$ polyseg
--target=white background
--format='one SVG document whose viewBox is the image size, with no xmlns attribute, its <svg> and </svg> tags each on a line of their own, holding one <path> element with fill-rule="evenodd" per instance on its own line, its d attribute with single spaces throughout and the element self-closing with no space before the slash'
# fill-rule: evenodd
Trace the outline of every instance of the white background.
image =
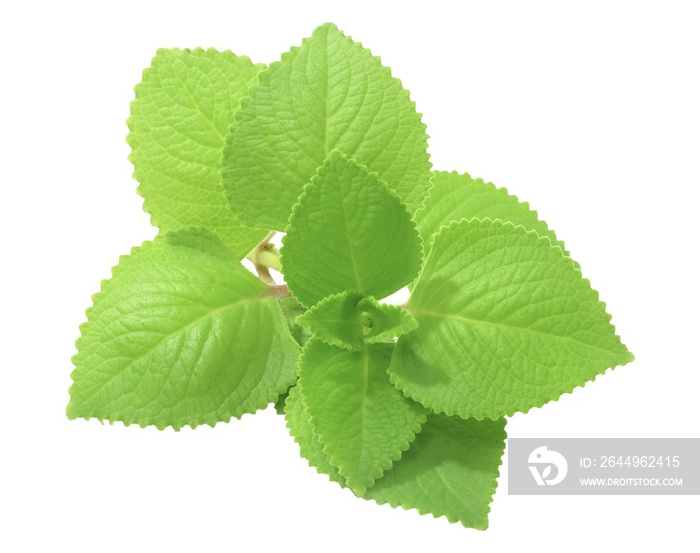
<svg viewBox="0 0 700 553">
<path fill-rule="evenodd" d="M 280 418 L 270 410 L 224 425 L 172 432 L 65 419 L 73 345 L 91 297 L 121 254 L 154 234 L 131 179 L 125 122 L 135 86 L 157 47 L 215 46 L 269 63 L 324 21 L 333 21 L 380 56 L 410 91 L 429 128 L 432 160 L 436 168 L 465 171 L 504 186 L 537 209 L 567 245 L 608 306 L 621 337 L 638 358 L 632 365 L 612 371 L 557 402 L 510 419 L 508 430 L 512 437 L 698 437 L 698 243 L 700 124 L 700 18 L 693 2 L 462 2 L 372 2 L 60 2 L 3 4 L 0 15 L 1 176 L 0 221 L 2 225 L 0 411 L 0 551 L 129 551 L 509 551 L 697 551 L 698 496 L 508 497 L 504 467 L 486 533 L 357 499 L 305 465 Z"/>
</svg>

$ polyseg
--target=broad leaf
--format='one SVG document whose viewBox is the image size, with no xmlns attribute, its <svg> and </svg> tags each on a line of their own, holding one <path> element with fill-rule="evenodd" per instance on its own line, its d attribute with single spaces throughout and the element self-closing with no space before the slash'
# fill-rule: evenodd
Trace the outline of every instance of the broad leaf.
<svg viewBox="0 0 700 553">
<path fill-rule="evenodd" d="M 382 304 L 372 297 L 365 297 L 356 292 L 347 291 L 326 298 L 315 305 L 304 314 L 297 318 L 297 322 L 306 328 L 318 338 L 328 344 L 355 351 L 363 350 L 366 344 L 381 342 L 409 332 L 417 327 L 417 322 L 408 312 L 398 306 Z"/>
<path fill-rule="evenodd" d="M 433 410 L 463 417 L 496 418 L 542 405 L 583 384 L 609 368 L 629 362 L 634 358 L 617 336 L 598 294 L 559 247 L 552 246 L 550 240 L 524 228 L 496 221 L 471 219 L 451 224 L 437 234 L 423 270 L 407 306 L 419 323 L 418 329 L 399 338 L 390 369 L 392 382 L 407 394 Z"/>
<path fill-rule="evenodd" d="M 547 236 L 552 243 L 561 247 L 566 252 L 563 242 L 557 239 L 554 231 L 550 230 L 545 222 L 539 219 L 536 211 L 531 210 L 527 202 L 520 202 L 516 197 L 511 195 L 503 188 L 498 188 L 491 183 L 487 183 L 480 179 L 474 179 L 466 173 L 435 171 L 433 177 L 433 187 L 422 209 L 416 213 L 415 220 L 424 243 L 428 248 L 433 237 L 441 227 L 462 219 L 483 218 L 498 219 L 502 221 L 524 226 L 528 230 L 535 230 L 539 236 Z"/>
<path fill-rule="evenodd" d="M 170 232 L 134 249 L 130 255 L 122 257 L 110 280 L 105 280 L 88 313 L 88 321 L 81 327 L 82 335 L 77 342 L 71 399 L 67 409 L 68 418 L 94 418 L 131 424 L 180 427 L 215 423 L 257 411 L 272 402 L 294 382 L 300 348 L 291 336 L 275 298 L 266 295 L 266 286 L 246 270 L 216 236 L 204 230 Z"/>
<path fill-rule="evenodd" d="M 393 344 L 374 344 L 359 352 L 353 352 L 333 347 L 313 338 L 304 347 L 299 368 L 299 384 L 303 401 L 314 429 L 334 465 L 356 494 L 362 495 L 406 450 L 425 420 L 426 409 L 407 398 L 390 383 L 387 375 Z"/>
<path fill-rule="evenodd" d="M 422 248 L 415 224 L 398 197 L 365 168 L 335 152 L 324 163 L 295 206 L 283 241 L 282 256 L 283 271 L 290 290 L 303 305 L 309 307 L 327 296 L 349 290 L 382 298 L 401 288 L 413 280 L 419 271 L 422 255 Z"/>
<path fill-rule="evenodd" d="M 251 88 L 250 95 L 237 114 L 225 147 L 222 176 L 232 210 L 246 224 L 284 231 L 293 205 L 318 168 L 335 148 L 366 166 L 397 192 L 412 212 L 418 209 L 430 189 L 430 168 L 425 128 L 408 93 L 375 56 L 329 23 L 314 30 L 312 36 L 286 54 L 261 75 L 259 84 Z"/>
<path fill-rule="evenodd" d="M 317 472 L 328 475 L 329 479 L 345 487 L 345 478 L 338 473 L 337 468 L 332 465 L 328 454 L 324 452 L 324 447 L 318 439 L 301 399 L 300 388 L 298 385 L 290 389 L 284 408 L 285 417 L 291 435 L 300 447 L 300 455 L 307 460 L 309 465 L 317 469 Z"/>
<path fill-rule="evenodd" d="M 422 514 L 431 514 L 435 517 L 444 516 L 451 522 L 459 522 L 468 527 L 484 529 L 488 526 L 489 507 L 495 490 L 505 443 L 505 419 L 478 421 L 431 413 L 409 448 L 375 484 L 365 492 L 364 497 L 383 504 L 417 510 Z M 291 390 L 286 406 L 287 425 L 300 448 L 301 455 L 320 473 L 328 475 L 330 479 L 345 487 L 345 480 L 333 465 L 313 429 L 308 414 L 301 404 L 300 390 L 298 386 Z"/>
<path fill-rule="evenodd" d="M 128 141 L 132 148 L 130 159 L 135 167 L 134 176 L 141 184 L 137 190 L 144 198 L 144 208 L 152 217 L 152 222 L 164 232 L 190 226 L 204 226 L 216 232 L 240 259 L 266 236 L 267 231 L 245 228 L 228 209 L 220 180 L 221 152 L 227 132 L 242 99 L 265 65 L 253 64 L 248 58 L 236 56 L 231 51 L 159 49 L 150 67 L 144 71 L 142 82 L 135 87 L 136 98 L 131 105 Z"/>
<path fill-rule="evenodd" d="M 435 517 L 444 516 L 451 522 L 461 522 L 464 526 L 485 530 L 488 526 L 489 506 L 496 488 L 502 456 L 505 446 L 505 419 L 479 421 L 441 415 L 429 415 L 428 419 L 407 452 L 373 487 L 367 490 L 365 498 L 372 499 L 381 504 L 387 503 L 394 507 L 400 506 L 406 509 L 416 509 L 422 514 L 431 514 Z"/>
</svg>

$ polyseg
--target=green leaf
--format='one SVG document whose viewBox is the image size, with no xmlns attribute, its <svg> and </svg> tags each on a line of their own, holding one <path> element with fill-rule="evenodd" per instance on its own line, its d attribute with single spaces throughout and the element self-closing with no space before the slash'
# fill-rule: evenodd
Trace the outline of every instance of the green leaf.
<svg viewBox="0 0 700 553">
<path fill-rule="evenodd" d="M 478 421 L 474 419 L 463 419 L 436 414 L 430 416 L 410 448 L 385 476 L 366 492 L 365 498 L 394 507 L 400 506 L 406 509 L 416 509 L 422 514 L 432 513 L 434 517 L 444 516 L 451 522 L 460 522 L 464 526 L 485 530 L 488 526 L 488 515 L 492 498 L 496 488 L 500 465 L 505 446 L 505 419 Z"/>
<path fill-rule="evenodd" d="M 133 149 L 130 158 L 135 168 L 134 177 L 141 183 L 137 191 L 144 197 L 144 208 L 152 217 L 152 222 L 164 232 L 190 226 L 205 226 L 219 235 L 240 260 L 267 235 L 267 231 L 245 228 L 228 209 L 220 180 L 221 152 L 227 132 L 242 99 L 264 65 L 254 64 L 246 57 L 239 57 L 228 51 L 159 49 L 150 67 L 143 72 L 143 81 L 135 87 L 136 98 L 131 105 L 131 118 L 127 121 L 130 131 L 127 140 Z"/>
<path fill-rule="evenodd" d="M 433 410 L 463 417 L 496 418 L 542 405 L 583 384 L 609 368 L 629 362 L 634 358 L 617 336 L 602 302 L 570 258 L 562 256 L 562 250 L 532 231 L 497 221 L 472 219 L 453 223 L 439 232 L 407 306 L 419 323 L 418 330 L 399 338 L 390 369 L 391 381 L 407 394 Z"/>
<path fill-rule="evenodd" d="M 79 417 L 178 429 L 186 425 L 214 424 L 257 411 L 272 402 L 294 382 L 300 348 L 291 336 L 275 298 L 266 295 L 266 286 L 246 270 L 218 237 L 206 231 L 193 229 L 168 233 L 134 249 L 130 255 L 122 257 L 111 278 L 102 283 L 101 291 L 95 295 L 79 340 L 67 413 L 70 419 Z"/>
<path fill-rule="evenodd" d="M 310 184 L 306 186 L 293 211 L 281 251 L 283 270 L 289 289 L 302 304 L 309 307 L 327 296 L 349 290 L 382 298 L 401 288 L 413 280 L 419 271 L 422 255 L 422 248 L 415 224 L 402 203 L 376 176 L 365 168 L 335 152 L 325 162 Z"/>
<path fill-rule="evenodd" d="M 433 187 L 422 209 L 414 215 L 421 236 L 426 247 L 430 245 L 432 238 L 441 227 L 462 219 L 481 218 L 499 219 L 504 222 L 510 222 L 517 226 L 521 225 L 527 229 L 536 231 L 539 236 L 547 236 L 554 245 L 559 245 L 568 256 L 563 242 L 558 240 L 554 232 L 548 228 L 546 222 L 539 220 L 537 212 L 530 209 L 528 203 L 519 201 L 517 197 L 510 195 L 505 188 L 498 188 L 490 182 L 486 183 L 481 179 L 474 179 L 466 173 L 436 171 L 433 175 Z"/>
<path fill-rule="evenodd" d="M 418 324 L 414 317 L 408 312 L 400 306 L 379 303 L 374 297 L 370 296 L 360 301 L 357 308 L 366 315 L 365 319 L 371 327 L 365 332 L 364 341 L 369 344 L 377 343 L 403 335 L 417 328 Z"/>
<path fill-rule="evenodd" d="M 278 303 L 288 325 L 289 331 L 297 342 L 302 346 L 306 343 L 311 336 L 311 333 L 297 322 L 298 317 L 304 314 L 307 310 L 292 296 L 287 296 L 277 297 Z"/>
<path fill-rule="evenodd" d="M 425 419 L 426 409 L 407 398 L 390 384 L 387 372 L 394 344 L 373 344 L 358 353 L 333 347 L 313 338 L 305 345 L 299 365 L 299 384 L 304 405 L 310 416 L 313 427 L 330 458 L 331 462 L 345 478 L 348 486 L 360 496 L 406 451 Z"/>
<path fill-rule="evenodd" d="M 278 396 L 274 404 L 274 408 L 278 415 L 285 415 L 285 406 L 291 390 L 296 384 L 296 380 L 285 392 Z"/>
<path fill-rule="evenodd" d="M 225 147 L 222 176 L 232 210 L 245 224 L 284 230 L 293 205 L 318 168 L 334 149 L 338 149 L 378 174 L 402 199 L 412 212 L 420 207 L 430 188 L 430 166 L 425 128 L 408 93 L 375 56 L 329 23 L 314 30 L 312 36 L 286 54 L 261 75 L 259 84 L 251 88 L 250 95 L 237 114 Z"/>
<path fill-rule="evenodd" d="M 444 516 L 451 522 L 461 522 L 464 526 L 485 529 L 488 525 L 489 505 L 496 488 L 500 465 L 505 445 L 505 419 L 479 421 L 436 414 L 430 414 L 408 449 L 374 485 L 365 492 L 364 497 L 394 507 L 401 506 L 406 509 L 416 508 L 421 514 L 431 513 L 434 517 Z M 313 428 L 308 413 L 302 405 L 300 385 L 291 389 L 285 408 L 287 425 L 296 442 L 300 445 L 300 454 L 320 473 L 328 475 L 331 480 L 345 487 L 346 482 L 331 461 Z"/>
<path fill-rule="evenodd" d="M 315 336 L 327 344 L 353 351 L 364 350 L 365 345 L 392 339 L 416 328 L 418 323 L 408 312 L 398 306 L 382 304 L 371 296 L 365 297 L 358 292 L 347 291 L 326 298 L 315 305 L 304 314 L 297 318 L 297 322 L 306 328 Z"/>
<path fill-rule="evenodd" d="M 287 423 L 291 435 L 300 447 L 300 455 L 307 460 L 309 465 L 317 469 L 317 472 L 328 475 L 329 479 L 345 487 L 346 485 L 344 477 L 339 474 L 336 467 L 332 465 L 328 454 L 324 452 L 324 447 L 315 433 L 308 414 L 304 408 L 301 396 L 301 389 L 299 385 L 290 389 L 284 410 Z"/>
<path fill-rule="evenodd" d="M 346 291 L 339 294 L 328 296 L 297 318 L 297 322 L 304 327 L 316 337 L 327 344 L 353 351 L 358 351 L 365 348 L 364 337 L 367 319 L 358 308 L 358 304 L 365 297 L 358 292 Z"/>
</svg>

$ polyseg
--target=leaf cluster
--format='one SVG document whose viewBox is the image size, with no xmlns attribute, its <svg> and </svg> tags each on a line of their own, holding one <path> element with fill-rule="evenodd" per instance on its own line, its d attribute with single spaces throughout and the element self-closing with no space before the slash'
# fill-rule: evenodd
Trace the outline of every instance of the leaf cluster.
<svg viewBox="0 0 700 553">
<path fill-rule="evenodd" d="M 465 174 L 431 171 L 425 126 L 408 93 L 376 56 L 328 23 L 267 68 L 246 58 L 214 50 L 159 50 L 137 87 L 129 121 L 131 156 L 144 205 L 161 234 L 125 255 L 95 296 L 77 344 L 67 416 L 177 429 L 227 421 L 276 403 L 307 462 L 339 485 L 366 499 L 440 516 L 469 527 L 486 529 L 505 439 L 505 417 L 543 405 L 633 358 L 617 336 L 602 302 L 554 232 L 528 206 L 503 189 Z M 402 307 L 381 300 L 410 285 L 411 297 Z M 284 233 L 280 251 L 271 240 L 276 232 Z M 254 264 L 258 277 L 241 264 L 245 256 Z"/>
</svg>

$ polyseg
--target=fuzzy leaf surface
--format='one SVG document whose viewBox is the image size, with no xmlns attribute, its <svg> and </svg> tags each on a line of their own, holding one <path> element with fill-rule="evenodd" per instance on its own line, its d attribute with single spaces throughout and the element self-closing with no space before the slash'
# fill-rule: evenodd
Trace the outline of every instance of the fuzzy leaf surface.
<svg viewBox="0 0 700 553">
<path fill-rule="evenodd" d="M 562 250 L 532 231 L 497 221 L 472 219 L 454 223 L 439 232 L 407 306 L 419 323 L 417 330 L 399 338 L 390 369 L 392 382 L 409 396 L 433 410 L 463 417 L 496 418 L 542 405 L 594 378 L 609 368 L 629 362 L 634 358 L 617 336 L 598 294 Z"/>
<path fill-rule="evenodd" d="M 459 522 L 465 526 L 485 530 L 488 526 L 488 515 L 492 498 L 496 488 L 500 465 L 505 446 L 505 419 L 479 421 L 431 413 L 407 453 L 372 487 L 366 491 L 365 498 L 394 507 L 400 506 L 406 509 L 416 509 L 422 514 L 432 513 L 435 517 L 444 516 L 451 522 Z"/>
<path fill-rule="evenodd" d="M 168 233 L 142 245 L 120 259 L 111 279 L 103 281 L 100 292 L 93 297 L 94 305 L 88 311 L 88 320 L 81 328 L 72 376 L 71 397 L 67 410 L 69 418 L 88 418 L 178 429 L 186 425 L 214 424 L 257 411 L 277 399 L 294 381 L 300 348 L 290 334 L 275 298 L 265 295 L 266 287 L 243 267 L 218 237 L 205 230 L 187 230 Z"/>
<path fill-rule="evenodd" d="M 266 231 L 244 227 L 229 210 L 220 180 L 221 152 L 227 132 L 242 99 L 265 65 L 254 64 L 246 57 L 235 56 L 231 51 L 159 49 L 150 67 L 144 71 L 142 82 L 135 87 L 136 99 L 131 103 L 130 132 L 127 139 L 132 148 L 130 159 L 135 166 L 134 177 L 141 183 L 137 191 L 145 199 L 144 208 L 152 217 L 152 222 L 163 231 L 174 230 L 190 226 L 205 226 L 219 235 L 237 257 L 242 258 L 266 236 Z"/>
<path fill-rule="evenodd" d="M 467 173 L 461 174 L 454 172 L 435 171 L 433 175 L 433 187 L 423 209 L 419 210 L 414 217 L 426 248 L 430 245 L 432 238 L 441 227 L 462 219 L 480 218 L 498 219 L 504 222 L 512 222 L 515 226 L 522 225 L 527 229 L 536 231 L 539 236 L 547 236 L 554 245 L 559 245 L 566 254 L 564 243 L 558 239 L 547 223 L 539 219 L 536 211 L 531 210 L 528 203 L 519 201 L 517 197 L 509 194 L 505 188 L 497 188 L 494 184 L 485 182 L 481 179 L 474 179 Z"/>
<path fill-rule="evenodd" d="M 380 298 L 387 296 L 411 282 L 419 272 L 422 256 L 422 248 L 415 224 L 401 201 L 372 173 L 362 166 L 335 151 L 324 163 L 295 206 L 283 242 L 281 262 L 286 281 L 290 290 L 303 305 L 309 307 L 328 296 L 350 290 Z"/>
<path fill-rule="evenodd" d="M 406 450 L 425 420 L 426 409 L 407 398 L 391 384 L 387 374 L 394 344 L 378 344 L 369 346 L 363 351 L 353 352 L 330 346 L 313 337 L 304 348 L 299 366 L 299 384 L 304 405 L 309 414 L 314 429 L 334 465 L 356 494 L 362 495 Z"/>
<path fill-rule="evenodd" d="M 225 147 L 222 176 L 232 211 L 246 224 L 280 230 L 285 228 L 293 205 L 318 168 L 333 150 L 338 149 L 378 174 L 402 199 L 412 212 L 420 207 L 430 188 L 430 166 L 425 128 L 408 93 L 378 58 L 330 24 L 324 24 L 298 47 L 293 48 L 261 75 L 259 84 L 251 88 L 250 95 L 237 114 Z"/>
</svg>

